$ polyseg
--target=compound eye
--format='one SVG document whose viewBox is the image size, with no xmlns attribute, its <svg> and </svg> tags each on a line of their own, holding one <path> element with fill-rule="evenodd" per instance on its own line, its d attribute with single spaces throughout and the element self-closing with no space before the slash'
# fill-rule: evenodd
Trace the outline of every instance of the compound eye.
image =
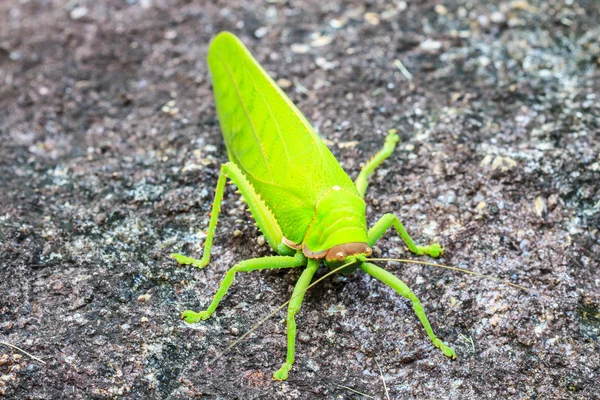
<svg viewBox="0 0 600 400">
<path fill-rule="evenodd" d="M 368 247 L 367 247 L 365 251 L 365 255 L 368 257 L 370 257 L 372 254 L 373 253 L 372 248 Z"/>
<path fill-rule="evenodd" d="M 343 252 L 340 252 L 336 253 L 336 259 L 339 261 L 343 261 L 345 260 L 345 256 Z"/>
</svg>

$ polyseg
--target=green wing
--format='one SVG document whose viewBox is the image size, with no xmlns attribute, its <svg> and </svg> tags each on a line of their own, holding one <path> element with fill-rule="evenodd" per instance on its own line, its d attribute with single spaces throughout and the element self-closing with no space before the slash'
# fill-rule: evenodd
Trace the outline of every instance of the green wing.
<svg viewBox="0 0 600 400">
<path fill-rule="evenodd" d="M 301 243 L 305 233 L 315 213 L 315 206 L 319 198 L 335 185 L 350 191 L 357 191 L 352 181 L 303 115 L 254 58 L 238 38 L 229 32 L 222 32 L 213 39 L 209 49 L 208 62 L 212 78 L 217 112 L 230 160 L 238 165 L 274 214 L 285 236 L 296 243 Z"/>
</svg>

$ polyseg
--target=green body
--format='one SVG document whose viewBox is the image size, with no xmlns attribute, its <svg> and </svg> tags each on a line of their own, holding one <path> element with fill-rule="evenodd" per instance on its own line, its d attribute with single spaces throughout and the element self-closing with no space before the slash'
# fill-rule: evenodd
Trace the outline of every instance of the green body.
<svg viewBox="0 0 600 400">
<path fill-rule="evenodd" d="M 237 37 L 226 32 L 215 37 L 210 46 L 208 58 L 217 110 L 230 161 L 237 165 L 274 215 L 281 228 L 283 235 L 293 243 L 307 245 L 310 252 L 319 253 L 341 243 L 368 241 L 364 201 L 359 195 L 353 182 L 303 115 L 261 67 Z"/>
<path fill-rule="evenodd" d="M 347 273 L 358 268 L 386 284 L 411 301 L 415 312 L 433 344 L 449 357 L 455 358 L 454 352 L 435 336 L 418 299 L 403 282 L 388 272 L 368 262 L 372 246 L 392 226 L 401 237 L 410 251 L 418 255 L 439 256 L 444 251 L 439 245 L 417 246 L 394 214 L 385 214 L 367 230 L 364 196 L 369 177 L 382 162 L 391 155 L 399 139 L 394 130 L 389 132 L 382 150 L 367 162 L 354 183 L 348 176 L 306 119 L 234 35 L 224 32 L 215 37 L 210 46 L 208 60 L 213 82 L 217 111 L 230 162 L 222 163 L 201 261 L 179 254 L 172 255 L 180 264 L 190 264 L 201 268 L 208 265 L 227 178 L 236 184 L 259 228 L 272 248 L 280 255 L 244 260 L 229 269 L 207 309 L 201 312 L 185 311 L 181 315 L 189 324 L 210 318 L 232 284 L 237 273 L 268 269 L 304 267 L 288 306 L 287 328 L 288 348 L 286 361 L 272 376 L 278 380 L 286 380 L 295 360 L 296 315 L 299 311 L 304 295 L 322 259 L 331 268 Z"/>
</svg>

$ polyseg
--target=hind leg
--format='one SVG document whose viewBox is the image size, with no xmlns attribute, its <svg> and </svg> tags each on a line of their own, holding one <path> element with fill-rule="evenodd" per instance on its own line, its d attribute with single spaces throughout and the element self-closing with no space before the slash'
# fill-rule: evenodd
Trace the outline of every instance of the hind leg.
<svg viewBox="0 0 600 400">
<path fill-rule="evenodd" d="M 364 197 L 368 184 L 368 178 L 372 175 L 376 168 L 380 166 L 386 158 L 387 158 L 392 154 L 399 139 L 395 129 L 389 130 L 383 148 L 365 164 L 355 181 L 355 185 L 361 197 Z"/>
<path fill-rule="evenodd" d="M 286 255 L 293 255 L 294 252 L 282 244 L 283 234 L 275 218 L 269 209 L 256 192 L 243 173 L 234 163 L 230 162 L 222 165 L 215 193 L 215 197 L 212 208 L 210 221 L 204 246 L 204 251 L 202 259 L 198 260 L 178 253 L 172 254 L 171 257 L 181 264 L 191 265 L 201 268 L 205 267 L 210 261 L 210 256 L 224 192 L 226 182 L 228 178 L 236 185 L 244 198 L 257 225 L 272 249 L 281 254 Z"/>
</svg>

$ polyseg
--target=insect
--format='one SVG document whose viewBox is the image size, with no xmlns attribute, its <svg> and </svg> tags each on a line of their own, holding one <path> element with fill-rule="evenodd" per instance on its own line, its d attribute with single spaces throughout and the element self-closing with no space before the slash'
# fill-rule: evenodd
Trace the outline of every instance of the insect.
<svg viewBox="0 0 600 400">
<path fill-rule="evenodd" d="M 373 246 L 390 227 L 394 228 L 412 253 L 437 257 L 443 254 L 443 248 L 436 243 L 425 246 L 416 245 L 395 214 L 385 214 L 371 227 L 367 228 L 365 195 L 369 177 L 382 162 L 391 155 L 400 138 L 394 130 L 389 132 L 383 147 L 362 169 L 354 183 L 345 172 L 304 116 L 259 64 L 237 37 L 228 32 L 222 32 L 214 38 L 209 48 L 208 63 L 212 79 L 217 112 L 229 159 L 220 169 L 202 260 L 198 260 L 179 254 L 172 255 L 178 262 L 202 268 L 208 264 L 227 178 L 237 186 L 258 226 L 270 246 L 279 255 L 244 260 L 230 268 L 207 309 L 199 312 L 189 310 L 182 312 L 182 318 L 192 324 L 211 316 L 230 287 L 237 273 L 268 269 L 305 267 L 296 284 L 288 306 L 287 327 L 287 358 L 272 377 L 277 380 L 286 380 L 294 362 L 296 330 L 295 316 L 300 309 L 304 294 L 321 262 L 331 269 L 345 267 L 340 271 L 346 275 L 359 269 L 386 284 L 411 301 L 414 310 L 434 345 L 450 358 L 456 358 L 455 352 L 434 334 L 419 300 L 404 282 L 385 270 L 369 262 Z"/>
</svg>

